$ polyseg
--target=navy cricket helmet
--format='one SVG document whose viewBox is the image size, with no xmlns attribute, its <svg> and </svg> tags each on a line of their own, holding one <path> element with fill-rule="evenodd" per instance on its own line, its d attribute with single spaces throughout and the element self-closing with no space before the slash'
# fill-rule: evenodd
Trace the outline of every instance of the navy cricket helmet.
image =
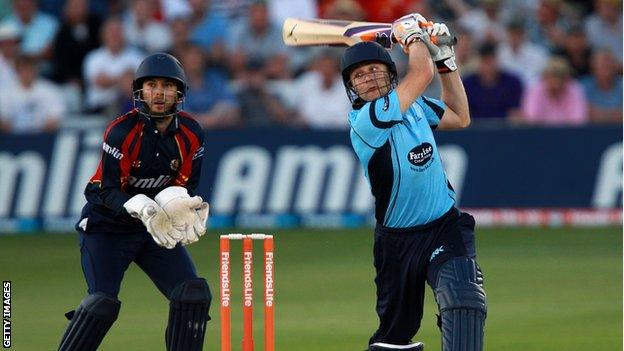
<svg viewBox="0 0 624 351">
<path fill-rule="evenodd" d="M 132 86 L 135 104 L 140 106 L 139 110 L 143 113 L 147 113 L 151 117 L 168 117 L 178 112 L 178 104 L 175 105 L 173 113 L 162 115 L 158 115 L 150 114 L 147 110 L 144 102 L 141 96 L 142 85 L 144 80 L 155 77 L 173 79 L 176 83 L 180 100 L 183 100 L 188 88 L 186 75 L 182 66 L 178 59 L 171 55 L 166 53 L 156 53 L 146 57 L 140 64 L 136 71 Z"/>
<path fill-rule="evenodd" d="M 396 87 L 398 74 L 395 64 L 387 50 L 379 44 L 371 41 L 358 43 L 346 49 L 341 59 L 341 71 L 343 82 L 350 100 L 355 107 L 363 105 L 363 100 L 358 96 L 350 82 L 350 74 L 352 70 L 360 65 L 368 63 L 377 62 L 385 64 L 388 68 L 390 72 L 390 78 L 392 86 Z"/>
</svg>

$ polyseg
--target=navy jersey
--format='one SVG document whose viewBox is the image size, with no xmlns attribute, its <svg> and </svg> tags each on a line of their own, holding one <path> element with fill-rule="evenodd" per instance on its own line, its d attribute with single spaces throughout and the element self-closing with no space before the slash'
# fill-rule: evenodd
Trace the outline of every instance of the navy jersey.
<svg viewBox="0 0 624 351">
<path fill-rule="evenodd" d="M 433 131 L 438 125 L 446 107 L 442 101 L 420 96 L 405 113 L 401 113 L 398 96 L 394 90 L 391 93 L 374 101 L 366 103 L 361 109 L 352 111 L 349 116 L 352 145 L 361 163 L 375 199 L 375 214 L 377 222 L 381 225 L 392 228 L 407 228 L 428 223 L 441 217 L 455 204 L 455 194 L 446 177 L 434 137 Z"/>
<path fill-rule="evenodd" d="M 111 122 L 105 132 L 102 145 L 103 151 L 99 166 L 87 185 L 85 191 L 87 202 L 82 211 L 82 215 L 78 227 L 82 231 L 128 232 L 144 229 L 142 222 L 130 216 L 122 206 L 133 196 L 140 193 L 152 198 L 167 186 L 183 186 L 192 194 L 199 181 L 204 148 L 204 134 L 198 123 L 187 113 L 181 112 L 174 118 L 165 133 L 159 133 L 153 121 L 142 115 L 135 109 Z"/>
</svg>

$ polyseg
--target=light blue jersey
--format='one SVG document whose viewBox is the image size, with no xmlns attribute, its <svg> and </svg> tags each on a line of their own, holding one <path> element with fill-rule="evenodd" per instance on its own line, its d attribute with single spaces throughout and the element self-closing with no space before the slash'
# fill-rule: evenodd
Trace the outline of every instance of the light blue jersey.
<svg viewBox="0 0 624 351">
<path fill-rule="evenodd" d="M 437 127 L 446 107 L 442 101 L 420 96 L 403 115 L 400 110 L 399 98 L 393 90 L 389 95 L 367 103 L 361 109 L 351 111 L 349 115 L 350 133 L 352 145 L 361 163 L 375 199 L 375 214 L 378 223 L 390 228 L 406 228 L 426 224 L 442 216 L 455 204 L 455 193 L 446 177 L 432 130 Z"/>
</svg>

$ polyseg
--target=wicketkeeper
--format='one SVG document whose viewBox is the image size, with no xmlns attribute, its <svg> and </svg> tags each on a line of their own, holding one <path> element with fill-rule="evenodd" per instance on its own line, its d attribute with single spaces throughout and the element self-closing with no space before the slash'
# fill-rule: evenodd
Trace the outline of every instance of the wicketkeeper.
<svg viewBox="0 0 624 351">
<path fill-rule="evenodd" d="M 85 189 L 86 203 L 76 227 L 80 235 L 81 262 L 89 292 L 77 309 L 66 314 L 70 321 L 60 343 L 59 350 L 95 351 L 117 318 L 121 305 L 118 296 L 123 275 L 131 262 L 135 262 L 151 279 L 159 290 L 171 302 L 165 338 L 167 351 L 196 351 L 202 349 L 211 298 L 210 290 L 205 280 L 197 275 L 193 262 L 184 246 L 195 242 L 205 233 L 209 207 L 199 196 L 191 196 L 199 181 L 204 148 L 204 135 L 198 123 L 189 115 L 179 109 L 187 90 L 187 81 L 183 68 L 177 59 L 165 53 L 158 53 L 147 57 L 138 67 L 133 84 L 135 108 L 110 123 L 104 135 L 102 156 L 99 166 Z"/>
<path fill-rule="evenodd" d="M 475 222 L 471 215 L 459 211 L 455 206 L 456 195 L 445 174 L 433 131 L 466 128 L 470 122 L 467 98 L 456 66 L 452 45 L 434 45 L 434 37 L 451 35 L 445 24 L 428 22 L 421 14 L 410 14 L 395 21 L 392 26 L 393 36 L 409 58 L 407 75 L 398 83 L 396 66 L 386 50 L 375 42 L 363 42 L 346 49 L 341 64 L 343 80 L 354 109 L 349 116 L 351 143 L 361 163 L 375 199 L 376 224 L 374 242 L 374 262 L 376 273 L 378 328 L 369 341 L 368 350 L 423 350 L 423 343 L 411 341 L 419 329 L 423 313 L 425 281 L 432 287 L 439 310 L 438 324 L 442 332 L 442 351 L 477 351 L 483 349 L 484 324 L 486 316 L 486 298 L 481 270 L 476 261 L 474 230 Z M 420 96 L 433 79 L 435 67 L 439 72 L 442 88 L 441 100 Z"/>
</svg>

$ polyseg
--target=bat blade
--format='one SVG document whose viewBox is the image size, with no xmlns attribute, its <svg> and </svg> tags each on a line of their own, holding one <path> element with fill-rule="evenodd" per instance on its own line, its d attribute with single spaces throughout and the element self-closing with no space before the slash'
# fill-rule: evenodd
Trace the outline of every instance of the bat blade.
<svg viewBox="0 0 624 351">
<path fill-rule="evenodd" d="M 283 28 L 283 40 L 286 45 L 295 46 L 327 45 L 340 46 L 350 46 L 363 41 L 376 41 L 387 48 L 391 48 L 390 32 L 391 34 L 391 25 L 387 23 L 364 22 L 335 20 L 326 20 L 318 19 L 306 20 L 293 18 L 289 18 L 284 21 Z"/>
</svg>

